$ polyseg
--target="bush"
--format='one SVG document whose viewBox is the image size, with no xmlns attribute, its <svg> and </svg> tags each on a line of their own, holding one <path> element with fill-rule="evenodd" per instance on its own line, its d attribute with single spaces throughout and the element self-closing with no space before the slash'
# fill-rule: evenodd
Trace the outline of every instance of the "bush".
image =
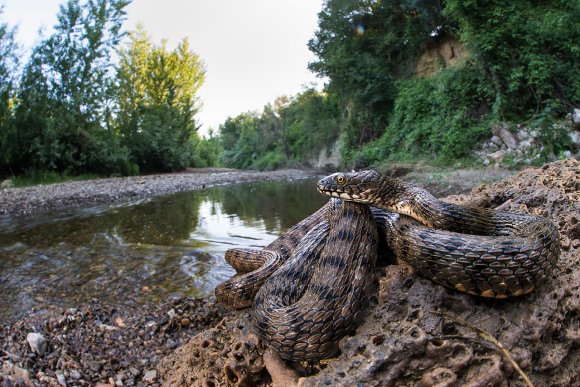
<svg viewBox="0 0 580 387">
<path fill-rule="evenodd" d="M 474 146 L 489 133 L 490 121 L 493 117 L 492 110 L 494 99 L 494 91 L 481 77 L 481 69 L 471 62 L 461 67 L 442 70 L 432 78 L 414 78 L 398 82 L 398 94 L 388 126 L 380 139 L 363 147 L 349 155 L 351 162 L 370 165 L 388 160 L 409 161 L 418 158 L 431 158 L 443 162 L 449 162 L 469 156 Z"/>
<path fill-rule="evenodd" d="M 284 155 L 280 153 L 275 151 L 271 151 L 254 161 L 252 167 L 258 170 L 274 170 L 278 168 L 287 164 L 287 161 Z"/>
</svg>

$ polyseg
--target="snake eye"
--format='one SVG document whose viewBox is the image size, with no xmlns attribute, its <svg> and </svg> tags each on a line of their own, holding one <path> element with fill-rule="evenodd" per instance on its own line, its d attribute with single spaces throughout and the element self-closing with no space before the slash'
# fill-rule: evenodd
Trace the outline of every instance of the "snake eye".
<svg viewBox="0 0 580 387">
<path fill-rule="evenodd" d="M 344 185 L 346 181 L 346 179 L 344 175 L 338 175 L 336 178 L 337 183 L 340 185 Z"/>
</svg>

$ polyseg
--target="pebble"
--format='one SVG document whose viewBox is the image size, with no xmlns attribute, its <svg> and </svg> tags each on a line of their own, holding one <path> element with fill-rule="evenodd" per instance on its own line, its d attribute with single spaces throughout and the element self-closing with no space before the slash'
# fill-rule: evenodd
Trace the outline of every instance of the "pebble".
<svg viewBox="0 0 580 387">
<path fill-rule="evenodd" d="M 48 343 L 46 339 L 42 334 L 34 332 L 28 333 L 28 334 L 26 339 L 32 351 L 42 356 L 47 352 Z"/>
<path fill-rule="evenodd" d="M 17 379 L 21 379 L 26 385 L 33 385 L 31 380 L 29 371 L 25 369 L 18 366 L 13 366 L 12 371 L 13 376 Z"/>
<path fill-rule="evenodd" d="M 61 373 L 57 373 L 56 375 L 57 377 L 58 383 L 62 386 L 66 387 L 67 385 L 65 375 Z"/>
<path fill-rule="evenodd" d="M 175 341 L 171 339 L 168 339 L 165 344 L 168 349 L 173 349 L 177 347 L 178 345 L 179 344 Z"/>
<path fill-rule="evenodd" d="M 150 370 L 145 373 L 143 379 L 146 382 L 152 383 L 157 377 L 157 371 L 155 370 Z"/>
<path fill-rule="evenodd" d="M 138 376 L 141 372 L 141 371 L 134 367 L 129 367 L 129 372 L 134 376 Z"/>
</svg>

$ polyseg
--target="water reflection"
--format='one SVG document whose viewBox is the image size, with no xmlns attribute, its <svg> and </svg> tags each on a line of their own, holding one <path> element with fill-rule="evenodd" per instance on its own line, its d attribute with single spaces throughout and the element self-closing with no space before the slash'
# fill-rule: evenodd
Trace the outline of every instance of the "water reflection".
<svg viewBox="0 0 580 387">
<path fill-rule="evenodd" d="M 234 272 L 223 260 L 224 251 L 233 246 L 260 247 L 271 242 L 283 231 L 320 207 L 327 199 L 315 192 L 315 179 L 293 181 L 253 183 L 161 196 L 136 202 L 56 212 L 45 216 L 3 220 L 0 224 L 0 297 L 0 319 L 18 317 L 34 306 L 51 303 L 72 307 L 94 298 L 123 303 L 153 302 L 169 294 L 204 296 L 211 294 L 216 284 L 230 277 Z"/>
</svg>

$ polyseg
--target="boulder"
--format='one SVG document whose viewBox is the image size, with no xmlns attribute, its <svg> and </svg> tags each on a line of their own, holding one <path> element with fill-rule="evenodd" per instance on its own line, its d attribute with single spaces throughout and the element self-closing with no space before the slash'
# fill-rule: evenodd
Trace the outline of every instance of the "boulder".
<svg viewBox="0 0 580 387">
<path fill-rule="evenodd" d="M 502 141 L 508 148 L 512 150 L 516 149 L 518 145 L 518 141 L 506 125 L 493 125 L 492 130 L 495 136 L 499 137 Z"/>
</svg>

